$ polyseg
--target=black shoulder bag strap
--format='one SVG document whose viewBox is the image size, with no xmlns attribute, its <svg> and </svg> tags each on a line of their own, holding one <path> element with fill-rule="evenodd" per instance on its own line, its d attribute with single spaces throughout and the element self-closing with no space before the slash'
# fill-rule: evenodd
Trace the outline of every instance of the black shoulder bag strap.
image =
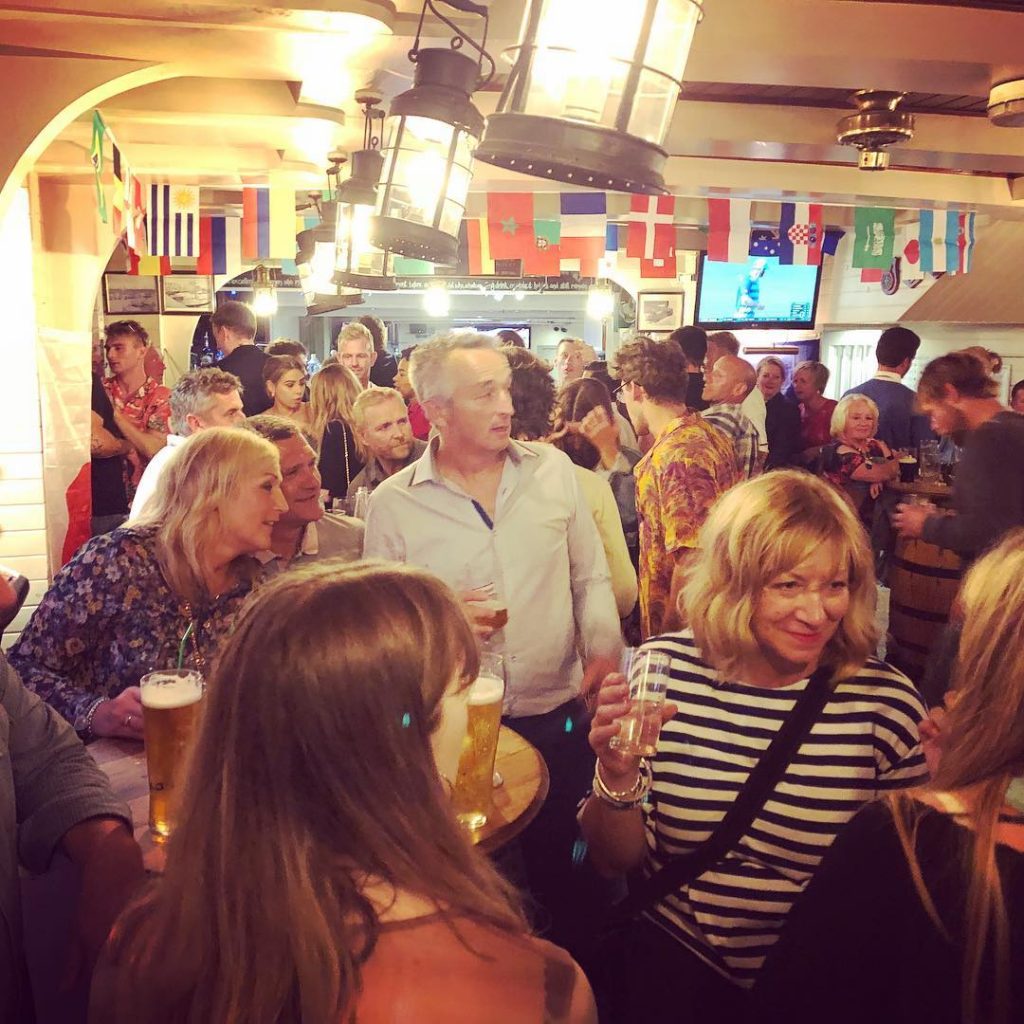
<svg viewBox="0 0 1024 1024">
<path fill-rule="evenodd" d="M 639 883 L 615 909 L 615 916 L 621 919 L 634 917 L 670 893 L 693 881 L 734 848 L 758 814 L 828 701 L 831 691 L 832 669 L 820 666 L 811 676 L 807 685 L 717 828 L 702 844 L 689 853 L 674 858 L 653 874 Z"/>
</svg>

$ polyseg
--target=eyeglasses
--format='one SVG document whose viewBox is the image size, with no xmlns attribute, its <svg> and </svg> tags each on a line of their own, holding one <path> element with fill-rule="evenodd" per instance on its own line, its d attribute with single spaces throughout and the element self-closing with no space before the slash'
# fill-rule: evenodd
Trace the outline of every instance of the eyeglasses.
<svg viewBox="0 0 1024 1024">
<path fill-rule="evenodd" d="M 631 381 L 623 381 L 615 390 L 612 395 L 613 399 L 618 400 L 623 394 L 626 388 L 631 386 L 633 382 Z"/>
</svg>

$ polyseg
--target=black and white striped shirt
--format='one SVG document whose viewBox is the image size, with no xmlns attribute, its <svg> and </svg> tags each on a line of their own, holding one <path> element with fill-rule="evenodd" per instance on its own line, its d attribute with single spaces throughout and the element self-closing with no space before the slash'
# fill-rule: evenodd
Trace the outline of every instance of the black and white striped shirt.
<svg viewBox="0 0 1024 1024">
<path fill-rule="evenodd" d="M 735 849 L 690 885 L 658 903 L 647 916 L 707 963 L 746 988 L 752 985 L 789 912 L 842 826 L 866 803 L 884 791 L 922 782 L 928 775 L 919 742 L 918 726 L 926 707 L 908 679 L 885 663 L 871 658 L 857 676 L 840 683 L 773 792 Z M 644 646 L 670 655 L 673 675 L 667 698 L 678 705 L 677 715 L 663 727 L 653 764 L 654 778 L 647 821 L 648 870 L 658 869 L 665 858 L 686 853 L 706 839 L 720 822 L 808 680 L 773 690 L 720 681 L 701 657 L 691 634 L 681 633 L 654 638 Z"/>
</svg>

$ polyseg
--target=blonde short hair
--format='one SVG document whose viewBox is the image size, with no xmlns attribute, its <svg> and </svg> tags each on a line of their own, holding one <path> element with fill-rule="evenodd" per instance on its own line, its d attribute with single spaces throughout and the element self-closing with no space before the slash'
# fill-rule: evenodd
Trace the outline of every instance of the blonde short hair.
<svg viewBox="0 0 1024 1024">
<path fill-rule="evenodd" d="M 870 397 L 860 394 L 850 394 L 840 399 L 833 412 L 830 424 L 830 433 L 833 438 L 839 438 L 846 430 L 848 418 L 853 407 L 860 405 L 866 405 L 874 419 L 877 430 L 879 411 L 877 405 Z"/>
<path fill-rule="evenodd" d="M 342 327 L 336 339 L 336 343 L 339 353 L 343 343 L 350 340 L 363 340 L 370 352 L 375 352 L 373 338 L 371 332 L 364 324 L 357 322 L 351 322 Z"/>
<path fill-rule="evenodd" d="M 365 427 L 366 411 L 370 408 L 391 401 L 398 401 L 405 409 L 405 403 L 400 393 L 392 388 L 369 388 L 359 393 L 352 405 L 352 419 L 354 428 L 362 431 Z"/>
<path fill-rule="evenodd" d="M 822 662 L 831 665 L 838 680 L 858 673 L 875 648 L 875 579 L 872 555 L 863 527 L 843 497 L 827 483 L 799 470 L 778 470 L 731 488 L 714 506 L 701 532 L 698 554 L 688 571 L 680 601 L 703 657 L 725 677 L 735 673 L 761 652 L 751 624 L 764 587 L 782 574 L 792 570 L 826 544 L 836 552 L 838 564 L 849 567 L 849 607 L 823 654 Z"/>
<path fill-rule="evenodd" d="M 805 360 L 798 363 L 795 367 L 793 373 L 794 380 L 797 374 L 806 369 L 811 375 L 812 380 L 816 389 L 819 393 L 823 393 L 828 383 L 830 376 L 830 370 L 826 365 L 818 361 L 812 360 Z"/>
</svg>

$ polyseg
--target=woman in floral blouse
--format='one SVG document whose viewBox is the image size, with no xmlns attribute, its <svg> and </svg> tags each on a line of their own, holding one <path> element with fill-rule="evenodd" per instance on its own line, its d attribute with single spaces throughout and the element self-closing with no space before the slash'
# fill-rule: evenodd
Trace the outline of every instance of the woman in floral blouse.
<svg viewBox="0 0 1024 1024">
<path fill-rule="evenodd" d="M 93 736 L 143 737 L 138 681 L 148 670 L 176 665 L 182 648 L 186 662 L 201 668 L 214 657 L 260 572 L 253 553 L 270 548 L 272 527 L 287 506 L 280 489 L 279 455 L 276 446 L 247 431 L 213 427 L 190 438 L 169 462 L 150 507 L 150 515 L 139 523 L 89 540 L 59 573 L 8 656 L 26 684 L 61 713 L 87 739 Z"/>
</svg>

